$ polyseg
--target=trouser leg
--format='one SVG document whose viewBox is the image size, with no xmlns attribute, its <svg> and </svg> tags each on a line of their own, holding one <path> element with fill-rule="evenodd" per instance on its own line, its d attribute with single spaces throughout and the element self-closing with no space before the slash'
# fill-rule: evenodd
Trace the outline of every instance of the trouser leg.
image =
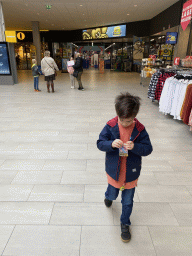
<svg viewBox="0 0 192 256">
<path fill-rule="evenodd" d="M 133 201 L 135 190 L 135 188 L 131 188 L 133 189 L 125 189 L 122 193 L 122 201 L 121 199 L 122 207 L 122 213 L 121 218 L 120 220 L 122 224 L 127 225 L 131 225 L 130 218 L 132 211 L 133 205 Z"/>
<path fill-rule="evenodd" d="M 77 78 L 78 83 L 79 85 L 79 89 L 82 89 L 83 88 L 81 80 L 82 72 L 79 72 Z"/>
<path fill-rule="evenodd" d="M 51 82 L 47 81 L 47 91 L 50 92 L 49 87 L 50 89 L 50 83 Z"/>
<path fill-rule="evenodd" d="M 52 80 L 51 84 L 52 92 L 54 92 L 54 84 Z"/>
<path fill-rule="evenodd" d="M 119 193 L 119 189 L 116 188 L 109 184 L 108 185 L 107 189 L 105 193 L 105 198 L 112 201 L 115 200 L 117 199 L 115 198 L 117 198 Z"/>
</svg>

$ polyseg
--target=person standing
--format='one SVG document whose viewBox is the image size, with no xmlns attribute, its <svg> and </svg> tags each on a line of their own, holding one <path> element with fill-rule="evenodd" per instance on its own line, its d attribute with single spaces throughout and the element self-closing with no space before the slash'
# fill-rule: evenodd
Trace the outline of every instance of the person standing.
<svg viewBox="0 0 192 256">
<path fill-rule="evenodd" d="M 79 86 L 78 90 L 82 90 L 83 91 L 84 89 L 81 81 L 81 77 L 83 72 L 83 60 L 80 54 L 81 53 L 77 53 L 77 56 L 75 64 L 74 63 L 73 67 L 75 71 L 76 72 L 78 73 L 76 79 L 77 77 L 77 79 Z"/>
<path fill-rule="evenodd" d="M 68 62 L 67 67 L 68 72 L 70 77 L 71 85 L 71 89 L 74 89 L 75 87 L 75 77 L 73 76 L 74 70 L 72 62 L 73 64 L 74 62 L 74 56 L 72 55 L 70 59 L 70 62 Z"/>
<path fill-rule="evenodd" d="M 39 92 L 42 90 L 39 90 L 38 86 L 39 82 L 39 78 L 40 72 L 39 72 L 37 64 L 36 59 L 32 59 L 32 74 L 34 78 L 34 91 Z"/>
<path fill-rule="evenodd" d="M 49 89 L 51 84 L 52 92 L 53 94 L 54 92 L 54 82 L 52 82 L 56 79 L 55 77 L 56 71 L 60 71 L 59 70 L 56 63 L 55 63 L 54 59 L 50 57 L 50 51 L 46 51 L 45 50 L 44 57 L 41 62 L 41 67 L 42 73 L 43 73 L 45 77 L 45 81 L 47 82 L 47 92 L 50 93 L 50 91 Z"/>
</svg>

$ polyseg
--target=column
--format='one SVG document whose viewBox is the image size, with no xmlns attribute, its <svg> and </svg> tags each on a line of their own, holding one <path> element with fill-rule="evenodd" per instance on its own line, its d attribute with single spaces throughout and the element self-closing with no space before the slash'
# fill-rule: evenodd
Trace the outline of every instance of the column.
<svg viewBox="0 0 192 256">
<path fill-rule="evenodd" d="M 33 38 L 33 44 L 35 45 L 36 49 L 36 55 L 37 65 L 40 65 L 41 63 L 41 43 L 40 38 L 39 23 L 38 21 L 32 21 Z"/>
<path fill-rule="evenodd" d="M 0 0 L 0 42 L 5 42 L 5 25 L 3 13 L 2 3 Z"/>
</svg>

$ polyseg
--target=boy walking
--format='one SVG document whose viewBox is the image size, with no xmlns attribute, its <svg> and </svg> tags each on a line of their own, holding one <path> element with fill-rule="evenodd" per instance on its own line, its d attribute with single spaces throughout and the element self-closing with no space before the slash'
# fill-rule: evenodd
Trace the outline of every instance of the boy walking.
<svg viewBox="0 0 192 256">
<path fill-rule="evenodd" d="M 101 132 L 98 139 L 97 144 L 98 149 L 106 152 L 106 158 L 105 162 L 108 185 L 105 195 L 104 204 L 105 202 L 106 207 L 110 207 L 113 201 L 118 197 L 119 191 L 122 191 L 122 212 L 120 220 L 121 224 L 121 238 L 123 242 L 129 242 L 131 238 L 131 235 L 129 226 L 131 225 L 130 216 L 132 212 L 134 195 L 141 169 L 141 157 L 149 155 L 153 151 L 149 136 L 143 125 L 135 118 L 139 112 L 140 104 L 140 98 L 129 94 L 129 92 L 116 97 L 115 106 L 117 116 L 109 121 L 108 122 Z"/>
<path fill-rule="evenodd" d="M 35 59 L 32 59 L 32 74 L 34 78 L 34 91 L 39 92 L 42 90 L 39 90 L 38 86 L 39 82 L 39 78 L 40 72 L 39 74 L 37 63 Z"/>
</svg>

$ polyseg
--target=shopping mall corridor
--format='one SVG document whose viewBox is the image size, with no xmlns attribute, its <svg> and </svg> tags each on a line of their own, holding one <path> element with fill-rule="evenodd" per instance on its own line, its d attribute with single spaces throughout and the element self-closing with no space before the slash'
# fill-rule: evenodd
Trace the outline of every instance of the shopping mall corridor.
<svg viewBox="0 0 192 256">
<path fill-rule="evenodd" d="M 55 93 L 47 93 L 44 78 L 40 76 L 40 86 L 41 92 L 33 92 L 33 79 L 31 71 L 19 71 L 19 84 L 12 86 L 0 86 L 0 227 L 0 255 L 7 256 L 26 255 L 67 256 L 173 256 L 190 256 L 192 251 L 192 133 L 185 124 L 159 112 L 157 102 L 152 103 L 147 97 L 147 87 L 141 87 L 139 73 L 123 73 L 108 71 L 103 74 L 93 70 L 83 72 L 82 80 L 86 91 L 71 90 L 68 74 L 59 74 L 55 83 Z M 96 141 L 101 130 L 107 121 L 115 116 L 114 101 L 117 94 L 127 91 L 142 97 L 142 105 L 138 118 L 146 127 L 151 139 L 154 149 L 150 156 L 143 158 L 143 167 L 134 199 L 133 212 L 131 218 L 132 224 L 131 228 L 132 236 L 131 242 L 126 244 L 121 241 L 119 219 L 121 212 L 120 195 L 117 201 L 113 203 L 112 208 L 106 208 L 103 202 L 107 183 L 104 167 L 105 154 L 96 148 Z"/>
</svg>

